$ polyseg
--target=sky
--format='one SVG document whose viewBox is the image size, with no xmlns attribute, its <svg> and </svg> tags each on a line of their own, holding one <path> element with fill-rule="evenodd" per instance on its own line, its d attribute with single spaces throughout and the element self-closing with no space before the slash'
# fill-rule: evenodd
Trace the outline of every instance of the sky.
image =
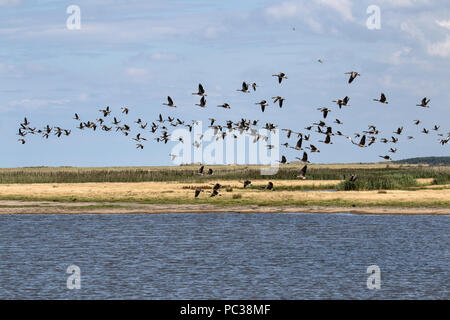
<svg viewBox="0 0 450 320">
<path fill-rule="evenodd" d="M 436 133 L 425 135 L 418 132 L 439 124 L 441 133 L 450 132 L 450 2 L 443 0 L 373 0 L 367 1 L 337 0 L 247 1 L 177 0 L 131 0 L 125 1 L 103 0 L 0 0 L 0 122 L 2 153 L 0 167 L 49 166 L 132 166 L 173 164 L 169 155 L 177 142 L 157 143 L 149 132 L 143 134 L 149 140 L 141 151 L 129 137 L 113 133 L 80 131 L 75 128 L 79 123 L 72 119 L 76 111 L 84 121 L 98 119 L 99 109 L 109 106 L 121 121 L 131 123 L 140 117 L 151 124 L 160 114 L 187 120 L 202 120 L 205 128 L 211 116 L 223 124 L 226 120 L 259 119 L 261 124 L 270 122 L 284 128 L 305 132 L 304 127 L 321 119 L 318 106 L 333 109 L 326 120 L 329 124 L 338 117 L 345 125 L 332 127 L 352 136 L 374 123 L 381 132 L 380 137 L 390 138 L 397 127 L 404 126 L 404 132 L 398 145 L 377 143 L 369 148 L 359 148 L 342 137 L 334 137 L 332 146 L 313 142 L 322 151 L 309 159 L 316 163 L 378 162 L 391 146 L 399 149 L 394 159 L 424 156 L 450 156 L 449 147 L 439 145 Z M 24 146 L 17 141 L 18 125 L 26 115 L 32 127 L 42 128 L 47 124 L 73 129 L 69 137 L 43 139 L 39 136 L 27 137 Z M 81 29 L 67 29 L 67 7 L 77 4 L 81 11 Z M 255 103 L 278 95 L 287 98 L 282 109 L 272 104 L 263 114 Z M 368 29 L 366 22 L 371 15 L 366 11 L 371 4 L 380 8 L 380 29 Z M 192 95 L 201 82 L 207 91 L 208 108 L 195 107 L 199 97 Z M 259 86 L 256 92 L 245 94 L 236 91 L 243 81 L 256 82 Z M 350 106 L 340 110 L 330 101 L 350 96 Z M 291 161 L 300 153 L 280 146 L 280 152 Z M 169 94 L 178 106 L 175 110 L 161 105 Z M 430 109 L 415 107 L 425 95 L 431 99 Z M 357 71 L 362 75 L 349 85 L 346 71 Z M 285 72 L 289 77 L 280 86 L 272 74 Z M 389 105 L 374 102 L 381 92 L 387 94 Z M 126 117 L 120 114 L 120 106 L 130 107 L 130 114 Z M 227 102 L 233 107 L 228 111 L 215 106 Z M 418 127 L 411 124 L 416 118 L 424 121 Z M 414 140 L 407 141 L 406 135 L 416 136 Z M 324 137 L 313 133 L 314 141 Z M 294 146 L 295 138 L 288 141 Z"/>
</svg>

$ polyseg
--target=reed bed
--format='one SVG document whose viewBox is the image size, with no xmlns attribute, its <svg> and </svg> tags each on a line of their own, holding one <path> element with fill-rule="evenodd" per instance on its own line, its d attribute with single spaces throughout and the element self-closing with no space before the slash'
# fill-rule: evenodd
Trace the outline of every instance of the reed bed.
<svg viewBox="0 0 450 320">
<path fill-rule="evenodd" d="M 214 169 L 214 175 L 197 175 L 198 166 L 163 167 L 115 168 L 76 168 L 72 167 L 50 168 L 46 167 L 34 168 L 0 169 L 0 184 L 66 183 L 111 182 L 168 182 L 195 183 L 210 182 L 220 180 L 235 180 L 242 181 L 246 179 L 252 180 L 298 180 L 297 176 L 302 165 L 289 165 L 281 167 L 275 175 L 266 176 L 262 175 L 259 167 L 253 166 L 207 166 Z M 433 185 L 450 184 L 450 166 L 391 166 L 376 167 L 371 165 L 355 167 L 344 166 L 340 167 L 328 167 L 317 165 L 310 165 L 307 174 L 307 180 L 347 180 L 352 174 L 356 174 L 359 178 L 357 182 L 351 185 L 344 182 L 338 187 L 342 190 L 369 190 L 399 188 L 411 187 L 416 185 L 415 179 L 434 179 Z"/>
</svg>

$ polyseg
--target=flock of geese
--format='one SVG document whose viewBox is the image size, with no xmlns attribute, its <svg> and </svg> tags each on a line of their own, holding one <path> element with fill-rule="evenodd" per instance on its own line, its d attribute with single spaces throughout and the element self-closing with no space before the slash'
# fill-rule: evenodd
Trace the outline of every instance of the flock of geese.
<svg viewBox="0 0 450 320">
<path fill-rule="evenodd" d="M 169 140 L 183 142 L 183 137 L 172 137 L 169 128 L 174 127 L 186 127 L 191 133 L 194 125 L 200 122 L 196 120 L 186 121 L 178 118 L 169 116 L 165 119 L 160 113 L 157 119 L 149 123 L 140 118 L 131 123 L 119 118 L 119 115 L 113 115 L 111 107 L 107 106 L 98 110 L 100 116 L 94 120 L 83 120 L 77 112 L 72 119 L 78 122 L 76 129 L 97 131 L 114 132 L 129 136 L 136 144 L 136 149 L 144 149 L 145 143 L 148 139 L 143 136 L 148 133 L 155 135 L 154 140 L 166 144 Z M 336 136 L 344 137 L 357 147 L 368 148 L 378 141 L 385 144 L 391 143 L 396 145 L 404 131 L 403 126 L 398 127 L 390 134 L 391 138 L 385 137 L 379 138 L 380 132 L 375 125 L 368 125 L 367 130 L 356 133 L 352 136 L 345 134 L 340 130 L 336 130 L 325 122 L 332 109 L 321 107 L 317 109 L 323 118 L 309 125 L 302 130 L 297 130 L 286 128 L 280 129 L 286 133 L 286 139 L 297 138 L 294 146 L 288 142 L 281 144 L 286 148 L 303 151 L 302 156 L 294 158 L 304 164 L 297 178 L 306 179 L 308 159 L 308 153 L 320 153 L 319 148 L 309 142 L 312 132 L 322 134 L 324 138 L 316 142 L 327 145 L 333 144 L 332 138 Z M 213 128 L 215 140 L 224 139 L 228 136 L 235 138 L 243 134 L 253 137 L 253 143 L 260 141 L 268 141 L 269 137 L 258 132 L 262 128 L 270 132 L 277 130 L 278 126 L 272 123 L 267 123 L 263 126 L 258 127 L 259 120 L 241 119 L 237 121 L 227 120 L 220 125 L 215 118 L 209 118 L 209 128 Z M 73 130 L 55 126 L 47 125 L 41 129 L 32 126 L 29 120 L 25 117 L 18 130 L 19 142 L 25 145 L 27 136 L 34 135 L 40 135 L 47 140 L 51 134 L 57 137 L 69 136 Z M 441 133 L 439 124 L 430 129 L 423 128 L 421 133 L 428 135 L 432 131 L 437 133 L 439 144 L 446 145 L 450 140 L 450 133 Z M 201 108 L 207 108 L 207 94 L 202 84 L 198 84 L 198 91 L 191 94 L 200 97 L 200 101 L 195 105 Z M 255 92 L 259 86 L 255 83 L 248 83 L 244 81 L 238 91 L 244 93 L 250 93 L 250 88 Z M 342 99 L 331 100 L 340 108 L 349 107 L 350 98 L 346 96 Z M 392 160 L 391 155 L 397 152 L 398 148 L 390 147 L 387 154 L 378 156 L 385 160 Z M 345 72 L 349 76 L 348 83 L 353 83 L 361 74 L 355 71 Z M 280 96 L 273 96 L 272 102 L 282 108 L 286 99 Z M 425 97 L 415 106 L 423 108 L 430 108 L 430 99 Z M 379 98 L 374 98 L 373 101 L 384 104 L 390 103 L 385 94 L 381 93 Z M 271 75 L 277 78 L 279 85 L 288 78 L 285 73 L 281 73 Z M 178 108 L 173 100 L 169 95 L 167 101 L 161 104 L 171 108 Z M 260 106 L 262 113 L 270 105 L 265 99 L 255 103 Z M 202 142 L 203 134 L 201 134 L 194 140 L 193 147 L 199 148 Z M 197 173 L 213 175 L 213 169 L 204 170 L 204 166 L 201 166 Z M 211 197 L 219 195 L 221 184 L 215 184 Z M 121 117 L 126 117 L 131 109 L 125 106 L 120 109 Z M 230 104 L 226 102 L 217 106 L 218 108 L 231 109 Z M 336 118 L 332 123 L 338 126 L 342 126 L 344 122 Z M 282 155 L 280 164 L 288 163 L 286 156 Z M 269 182 L 265 189 L 273 190 L 273 183 Z M 247 180 L 243 182 L 245 188 L 251 185 L 251 181 Z M 196 199 L 203 190 L 195 189 Z M 422 120 L 414 120 L 414 125 L 418 127 Z M 267 143 L 268 150 L 278 147 Z M 177 155 L 170 154 L 171 160 L 175 159 Z M 408 135 L 407 140 L 414 139 L 414 136 Z M 308 146 L 303 147 L 305 141 L 309 141 Z"/>
</svg>

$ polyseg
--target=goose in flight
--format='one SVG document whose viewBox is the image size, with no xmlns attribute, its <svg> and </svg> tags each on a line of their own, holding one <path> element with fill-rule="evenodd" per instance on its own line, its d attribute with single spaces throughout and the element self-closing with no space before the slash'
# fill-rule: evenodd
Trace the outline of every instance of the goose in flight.
<svg viewBox="0 0 450 320">
<path fill-rule="evenodd" d="M 297 142 L 295 147 L 291 147 L 292 149 L 299 150 L 303 150 L 302 147 L 302 145 L 303 137 L 300 137 L 300 138 Z"/>
<path fill-rule="evenodd" d="M 210 196 L 210 197 L 221 196 L 221 193 L 220 195 L 218 190 L 213 190 Z"/>
<path fill-rule="evenodd" d="M 194 105 L 204 108 L 208 107 L 206 105 L 206 99 L 204 95 L 201 99 L 199 104 L 196 104 Z"/>
<path fill-rule="evenodd" d="M 207 96 L 203 87 L 201 83 L 200 85 L 199 83 L 198 92 L 194 93 L 192 93 L 192 95 L 196 95 L 203 96 L 201 97 Z"/>
<path fill-rule="evenodd" d="M 203 189 L 199 188 L 196 188 L 195 191 L 195 193 L 194 197 L 197 198 L 199 197 L 197 196 L 199 196 L 202 191 L 203 193 Z"/>
<path fill-rule="evenodd" d="M 80 121 L 80 119 L 77 113 L 76 112 L 73 119 L 79 121 Z"/>
<path fill-rule="evenodd" d="M 301 158 L 296 157 L 296 159 L 297 159 L 302 162 L 307 163 L 309 163 L 308 159 L 308 155 L 305 151 L 303 154 L 303 157 Z"/>
<path fill-rule="evenodd" d="M 331 112 L 331 110 L 330 109 L 321 107 L 322 108 L 318 108 L 316 109 L 320 111 L 323 113 L 323 117 L 325 120 L 329 112 Z"/>
<path fill-rule="evenodd" d="M 246 93 L 249 93 L 249 88 L 248 84 L 244 81 L 242 84 L 242 85 L 241 89 L 235 90 L 238 91 Z"/>
<path fill-rule="evenodd" d="M 289 139 L 291 135 L 293 132 L 291 129 L 281 129 L 282 131 L 286 131 L 286 135 L 288 139 Z"/>
<path fill-rule="evenodd" d="M 381 95 L 380 99 L 373 99 L 373 101 L 376 101 L 384 104 L 388 104 L 387 98 L 386 97 L 384 93 L 381 93 Z"/>
<path fill-rule="evenodd" d="M 431 107 L 427 104 L 430 102 L 430 99 L 428 99 L 425 97 L 424 97 L 421 102 L 420 104 L 416 104 L 416 106 L 425 107 L 423 108 L 428 108 Z"/>
<path fill-rule="evenodd" d="M 283 154 L 281 161 L 277 161 L 281 163 L 279 164 L 286 164 L 287 163 L 287 159 Z"/>
<path fill-rule="evenodd" d="M 262 112 L 264 112 L 266 106 L 270 106 L 269 105 L 266 100 L 263 100 L 257 103 L 254 104 L 258 105 L 262 106 L 261 107 Z"/>
<path fill-rule="evenodd" d="M 333 122 L 340 125 L 343 125 L 344 124 L 341 120 L 337 119 Z"/>
<path fill-rule="evenodd" d="M 384 159 L 384 160 L 388 160 L 388 161 L 392 160 L 390 156 L 386 155 L 384 156 L 378 156 L 380 157 Z"/>
<path fill-rule="evenodd" d="M 353 82 L 354 79 L 358 76 L 359 76 L 361 75 L 357 72 L 352 71 L 350 72 L 346 72 L 344 73 L 350 75 L 350 77 L 348 81 L 349 84 Z"/>
<path fill-rule="evenodd" d="M 26 140 L 24 139 L 18 139 L 19 143 L 20 141 L 22 145 L 26 143 Z"/>
<path fill-rule="evenodd" d="M 252 85 L 251 85 L 254 91 L 256 91 L 256 88 L 259 87 L 256 83 L 252 83 Z"/>
<path fill-rule="evenodd" d="M 336 103 L 339 106 L 340 110 L 342 106 L 351 106 L 349 105 L 348 104 L 348 103 L 350 99 L 347 95 L 345 98 L 344 96 L 344 99 L 333 100 L 332 102 Z"/>
<path fill-rule="evenodd" d="M 169 96 L 167 97 L 168 103 L 163 103 L 163 105 L 164 105 L 175 108 L 177 106 L 175 105 L 174 104 L 174 103 L 171 97 Z"/>
<path fill-rule="evenodd" d="M 249 180 L 247 180 L 243 182 L 243 187 L 246 188 L 252 184 L 253 183 Z"/>
<path fill-rule="evenodd" d="M 20 137 L 25 137 L 27 133 L 22 131 L 22 129 L 20 128 L 17 130 L 19 131 L 17 135 L 22 136 Z"/>
<path fill-rule="evenodd" d="M 355 182 L 358 178 L 359 177 L 355 174 L 352 174 L 349 180 L 351 182 Z"/>
<path fill-rule="evenodd" d="M 109 105 L 108 107 L 107 105 L 106 109 L 101 109 L 98 111 L 102 112 L 104 117 L 107 117 L 111 112 Z"/>
<path fill-rule="evenodd" d="M 354 142 L 353 143 L 358 146 L 361 147 L 368 147 L 365 145 L 366 141 L 366 137 L 367 136 L 363 135 L 358 144 Z"/>
<path fill-rule="evenodd" d="M 278 77 L 278 81 L 281 85 L 283 79 L 288 79 L 288 77 L 283 73 L 281 72 L 277 74 L 274 74 L 271 76 Z"/>
<path fill-rule="evenodd" d="M 129 113 L 129 109 L 127 107 L 123 107 L 121 108 L 122 112 L 122 113 L 127 114 Z"/>
<path fill-rule="evenodd" d="M 141 150 L 145 147 L 141 144 L 137 144 L 136 147 L 138 150 L 140 147 Z"/>
<path fill-rule="evenodd" d="M 310 147 L 306 147 L 306 148 L 311 150 L 311 152 L 319 152 L 321 151 L 314 146 L 315 145 L 310 144 Z"/>
<path fill-rule="evenodd" d="M 399 127 L 396 131 L 393 132 L 394 134 L 401 135 L 402 131 L 403 131 L 403 127 Z"/>
<path fill-rule="evenodd" d="M 301 179 L 304 180 L 306 179 L 307 166 L 306 164 L 300 171 L 300 174 L 296 177 Z"/>
<path fill-rule="evenodd" d="M 331 136 L 329 135 L 327 135 L 324 141 L 320 140 L 319 142 L 321 142 L 327 144 L 333 144 L 331 141 Z"/>
<path fill-rule="evenodd" d="M 194 147 L 199 148 L 201 145 L 202 144 L 197 141 L 194 141 L 193 146 L 196 146 Z"/>
<path fill-rule="evenodd" d="M 216 106 L 219 107 L 226 109 L 231 109 L 230 105 L 227 103 L 224 103 L 224 104 Z"/>
<path fill-rule="evenodd" d="M 143 141 L 147 141 L 147 139 L 143 137 L 139 136 L 142 134 L 139 133 L 135 136 L 137 137 L 132 139 L 135 140 L 137 142 L 139 142 L 143 140 Z"/>
<path fill-rule="evenodd" d="M 425 128 L 423 128 L 422 133 L 426 134 L 430 133 L 428 132 L 430 131 Z"/>
<path fill-rule="evenodd" d="M 204 170 L 204 166 L 203 165 L 198 169 L 197 173 L 201 175 L 203 175 Z"/>
<path fill-rule="evenodd" d="M 279 103 L 279 107 L 282 108 L 284 100 L 286 99 L 279 96 L 275 96 L 277 97 L 272 97 L 273 101 L 274 99 L 273 103 L 275 104 L 277 102 Z"/>
</svg>

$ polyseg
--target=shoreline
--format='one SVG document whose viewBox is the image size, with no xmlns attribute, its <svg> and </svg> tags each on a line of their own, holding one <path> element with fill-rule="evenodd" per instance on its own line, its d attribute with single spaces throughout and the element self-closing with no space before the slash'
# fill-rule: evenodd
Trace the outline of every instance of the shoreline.
<svg viewBox="0 0 450 320">
<path fill-rule="evenodd" d="M 450 215 L 450 207 L 400 207 L 378 206 L 360 206 L 354 207 L 332 206 L 265 206 L 253 205 L 241 206 L 237 205 L 223 206 L 204 204 L 148 204 L 132 203 L 110 202 L 82 202 L 72 203 L 39 201 L 0 200 L 0 215 L 35 214 L 159 214 L 182 213 L 287 213 L 335 214 L 339 213 L 389 215 Z"/>
</svg>

